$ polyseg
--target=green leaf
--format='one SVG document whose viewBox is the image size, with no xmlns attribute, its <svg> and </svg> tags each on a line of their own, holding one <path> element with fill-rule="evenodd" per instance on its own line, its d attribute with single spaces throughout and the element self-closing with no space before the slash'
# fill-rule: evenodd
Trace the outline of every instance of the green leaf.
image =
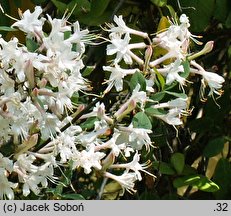
<svg viewBox="0 0 231 216">
<path fill-rule="evenodd" d="M 87 77 L 88 76 L 92 73 L 95 68 L 95 66 L 87 66 L 83 72 L 82 75 L 83 77 Z"/>
<path fill-rule="evenodd" d="M 214 194 L 217 200 L 218 199 L 230 199 L 231 178 L 231 165 L 228 159 L 222 158 L 218 161 L 214 172 L 213 181 L 215 182 L 219 185 L 220 189 L 219 191 L 218 191 Z"/>
<path fill-rule="evenodd" d="M 193 186 L 196 186 L 199 190 L 207 192 L 214 192 L 219 190 L 219 186 L 217 184 L 210 180 L 206 177 L 201 177 L 201 179 L 197 182 L 194 183 Z"/>
<path fill-rule="evenodd" d="M 166 175 L 175 175 L 176 173 L 174 169 L 172 168 L 171 164 L 169 164 L 165 162 L 154 161 L 153 163 L 153 167 L 157 170 L 159 170 L 160 173 Z"/>
<path fill-rule="evenodd" d="M 174 96 L 178 98 L 186 99 L 187 97 L 188 96 L 184 93 L 179 93 L 167 91 L 163 91 L 166 93 L 170 95 Z"/>
<path fill-rule="evenodd" d="M 83 14 L 85 15 L 78 16 L 78 19 L 80 22 L 89 26 L 95 26 L 100 25 L 106 22 L 109 22 L 110 20 L 111 15 L 113 12 L 113 10 L 106 10 L 101 16 L 95 17 L 94 14 L 89 13 Z"/>
<path fill-rule="evenodd" d="M 190 176 L 185 176 L 176 178 L 173 182 L 173 186 L 176 188 L 178 188 L 183 186 L 187 186 L 191 185 L 192 187 L 193 183 L 194 183 L 198 181 L 199 179 L 200 181 L 200 176 L 198 175 L 188 175 Z"/>
<path fill-rule="evenodd" d="M 118 198 L 119 195 L 122 195 L 122 191 L 123 193 L 121 185 L 116 181 L 113 181 L 107 184 L 106 185 L 104 188 L 103 199 L 106 200 L 116 200 L 114 199 Z"/>
<path fill-rule="evenodd" d="M 95 16 L 96 17 L 101 16 L 103 14 L 107 7 L 110 2 L 110 0 L 93 0 L 91 4 L 91 14 Z"/>
<path fill-rule="evenodd" d="M 170 15 L 170 17 L 175 17 L 176 15 L 176 13 L 174 9 L 171 5 L 166 5 L 167 9 L 168 8 Z"/>
<path fill-rule="evenodd" d="M 158 86 L 159 86 L 160 90 L 163 90 L 165 85 L 165 80 L 163 76 L 159 73 L 157 69 L 154 68 L 155 74 L 156 72 L 156 77 L 157 79 L 155 81 Z"/>
<path fill-rule="evenodd" d="M 182 63 L 184 70 L 184 72 L 179 74 L 181 75 L 179 76 L 186 78 L 189 76 L 190 72 L 190 65 L 189 61 L 185 61 Z"/>
<path fill-rule="evenodd" d="M 203 155 L 206 157 L 212 157 L 218 154 L 223 150 L 225 142 L 224 137 L 219 137 L 217 138 L 212 140 L 208 142 L 208 143 L 205 147 L 203 151 Z"/>
<path fill-rule="evenodd" d="M 196 188 L 199 190 L 206 192 L 214 192 L 218 190 L 219 190 L 219 186 L 215 183 L 207 178 L 207 177 L 199 175 L 189 175 L 191 176 L 187 176 L 176 178 L 173 182 L 174 187 L 177 188 L 184 186 L 191 186 Z"/>
<path fill-rule="evenodd" d="M 149 99 L 153 99 L 152 100 L 157 102 L 161 101 L 164 97 L 165 96 L 165 92 L 158 92 L 153 95 L 149 97 L 151 98 Z"/>
<path fill-rule="evenodd" d="M 215 1 L 215 5 L 214 18 L 215 18 L 224 23 L 227 17 L 228 13 L 230 9 L 229 8 L 229 2 L 227 2 L 231 0 L 218 0 L 220 1 Z"/>
<path fill-rule="evenodd" d="M 79 93 L 78 92 L 74 92 L 71 98 L 71 100 L 73 104 L 77 104 L 79 99 Z"/>
<path fill-rule="evenodd" d="M 162 7 L 166 5 L 167 4 L 167 0 L 150 0 L 152 3 L 159 7 Z"/>
<path fill-rule="evenodd" d="M 139 85 L 140 83 L 140 91 L 146 91 L 146 81 L 144 77 L 141 73 L 137 71 L 137 72 L 134 73 L 131 78 L 130 82 L 130 86 L 131 90 L 134 90 L 138 83 Z"/>
<path fill-rule="evenodd" d="M 51 0 L 52 2 L 57 8 L 60 12 L 61 13 L 63 14 L 66 10 L 67 8 L 67 4 L 64 3 L 57 0 Z"/>
<path fill-rule="evenodd" d="M 181 0 L 180 3 L 184 13 L 188 16 L 190 21 L 191 27 L 190 26 L 191 31 L 196 32 L 202 32 L 208 25 L 213 15 L 213 13 L 215 5 L 215 0 L 195 0 L 191 1 L 185 0 Z"/>
<path fill-rule="evenodd" d="M 0 31 L 17 31 L 17 29 L 6 26 L 0 26 Z"/>
<path fill-rule="evenodd" d="M 186 176 L 191 175 L 198 173 L 197 172 L 197 170 L 189 165 L 185 164 L 184 168 L 181 174 L 182 175 L 186 175 L 184 176 L 188 175 Z"/>
<path fill-rule="evenodd" d="M 185 156 L 181 153 L 177 153 L 179 152 L 175 153 L 171 156 L 170 161 L 173 166 L 178 174 L 181 174 L 184 168 L 185 164 Z"/>
<path fill-rule="evenodd" d="M 167 113 L 165 110 L 153 108 L 151 107 L 145 109 L 145 113 L 146 113 L 151 116 L 155 116 L 164 115 Z"/>
<path fill-rule="evenodd" d="M 211 130 L 213 127 L 213 122 L 211 118 L 208 118 L 204 117 L 206 118 L 201 118 L 192 120 L 189 124 L 190 129 L 195 132 L 199 133 L 203 134 L 201 133 L 206 133 L 206 132 Z"/>
<path fill-rule="evenodd" d="M 36 5 L 42 4 L 46 2 L 48 0 L 32 0 L 32 2 Z"/>
<path fill-rule="evenodd" d="M 226 20 L 225 25 L 227 28 L 231 28 L 231 11 L 230 11 Z"/>
<path fill-rule="evenodd" d="M 73 7 L 75 7 L 74 11 L 73 12 L 74 15 L 76 16 L 80 16 L 84 15 L 89 14 L 89 13 L 91 9 L 91 3 L 87 0 L 73 0 L 66 6 L 70 9 L 68 10 L 72 10 Z"/>
<path fill-rule="evenodd" d="M 85 200 L 85 198 L 80 194 L 62 194 L 61 197 L 62 199 L 73 200 Z"/>
<path fill-rule="evenodd" d="M 97 119 L 98 121 L 98 118 L 96 117 L 91 117 L 89 118 L 84 122 L 80 125 L 83 130 L 89 130 L 94 128 L 94 124 Z"/>
<path fill-rule="evenodd" d="M 148 117 L 144 112 L 138 112 L 133 118 L 132 120 L 133 126 L 137 128 L 152 129 L 152 125 L 149 118 Z"/>
<path fill-rule="evenodd" d="M 34 40 L 30 38 L 26 38 L 26 46 L 28 50 L 28 51 L 33 52 L 38 49 L 39 46 L 38 45 Z"/>
</svg>

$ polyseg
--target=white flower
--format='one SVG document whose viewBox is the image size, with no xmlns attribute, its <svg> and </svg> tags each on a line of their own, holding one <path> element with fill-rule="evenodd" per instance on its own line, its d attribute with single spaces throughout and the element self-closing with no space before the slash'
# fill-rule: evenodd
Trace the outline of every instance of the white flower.
<svg viewBox="0 0 231 216">
<path fill-rule="evenodd" d="M 47 139 L 51 137 L 54 137 L 54 135 L 56 132 L 60 132 L 60 127 L 59 127 L 61 123 L 59 119 L 58 119 L 56 115 L 50 113 L 46 113 L 46 115 L 44 115 L 42 119 L 39 120 L 39 124 L 41 133 L 42 135 L 42 139 L 46 140 Z"/>
<path fill-rule="evenodd" d="M 64 132 L 62 132 L 56 139 L 57 143 L 56 148 L 57 153 L 59 154 L 61 159 L 60 162 L 61 163 L 65 163 L 72 158 L 75 152 L 77 151 L 76 146 L 76 138 L 75 136 L 71 136 L 67 134 Z"/>
<path fill-rule="evenodd" d="M 85 131 L 78 135 L 76 137 L 78 141 L 78 143 L 81 143 L 81 145 L 86 147 L 86 146 L 95 142 L 96 140 L 97 142 L 97 137 L 106 133 L 109 128 L 105 120 L 100 120 L 102 121 L 98 121 L 94 122 L 95 126 L 94 130 L 90 132 L 87 132 Z"/>
<path fill-rule="evenodd" d="M 17 27 L 24 32 L 26 32 L 28 36 L 33 36 L 36 34 L 40 34 L 42 31 L 42 27 L 45 20 L 45 18 L 41 18 L 39 19 L 40 14 L 42 13 L 42 9 L 40 6 L 36 6 L 34 12 L 32 13 L 28 10 L 25 11 L 22 16 L 22 19 L 16 22 L 11 26 L 13 27 Z"/>
<path fill-rule="evenodd" d="M 74 33 L 67 39 L 66 38 L 66 42 L 68 42 L 76 44 L 76 52 L 82 53 L 81 54 L 85 52 L 85 43 L 91 43 L 91 41 L 94 37 L 95 36 L 88 33 L 90 32 L 86 29 L 84 30 L 80 30 L 80 26 L 78 21 L 76 21 L 73 25 L 74 29 Z"/>
<path fill-rule="evenodd" d="M 15 87 L 15 81 L 12 79 L 10 77 L 5 71 L 1 71 L 0 76 L 0 84 L 1 84 L 0 88 L 0 92 L 4 94 L 5 96 L 9 96 L 15 92 L 14 85 Z"/>
<path fill-rule="evenodd" d="M 150 67 L 154 67 L 159 64 L 168 59 L 172 58 L 185 59 L 186 56 L 188 51 L 190 39 L 191 39 L 196 43 L 200 45 L 203 44 L 195 39 L 195 38 L 200 36 L 198 36 L 192 35 L 189 31 L 188 29 L 190 25 L 189 22 L 188 17 L 184 14 L 183 13 L 180 17 L 180 25 L 176 24 L 178 23 L 172 23 L 170 20 L 171 26 L 165 31 L 157 34 L 157 35 L 153 40 L 154 43 L 168 51 L 165 55 L 151 62 L 150 63 Z"/>
<path fill-rule="evenodd" d="M 111 55 L 116 54 L 116 58 L 114 60 L 115 63 L 119 63 L 123 58 L 126 64 L 132 64 L 132 60 L 129 48 L 128 47 L 130 39 L 130 38 L 129 34 L 126 34 L 124 38 L 125 39 L 121 39 L 121 37 L 117 36 L 117 35 L 112 38 L 110 42 L 112 43 L 107 46 L 107 55 Z"/>
<path fill-rule="evenodd" d="M 204 71 L 202 74 L 203 77 L 206 82 L 210 88 L 210 92 L 209 94 L 210 96 L 213 92 L 219 95 L 221 94 L 216 90 L 218 90 L 222 88 L 222 85 L 225 81 L 225 79 L 221 76 L 215 73 Z"/>
<path fill-rule="evenodd" d="M 152 131 L 152 130 L 141 128 L 134 128 L 132 124 L 129 127 L 131 131 L 131 132 L 129 136 L 129 141 L 131 146 L 135 149 L 139 150 L 143 149 L 142 148 L 144 144 L 146 148 L 146 150 L 149 150 L 152 145 L 151 142 L 151 140 L 148 134 L 153 132 Z"/>
<path fill-rule="evenodd" d="M 0 169 L 0 200 L 6 199 L 7 198 L 11 200 L 14 199 L 14 193 L 12 189 L 12 188 L 15 189 L 18 185 L 18 183 L 13 183 L 9 181 L 8 180 L 5 174 L 5 170 L 1 168 Z"/>
<path fill-rule="evenodd" d="M 176 126 L 179 125 L 183 124 L 182 120 L 181 122 L 181 110 L 177 108 L 173 108 L 169 110 L 167 114 L 159 115 L 154 115 L 158 118 L 164 121 L 170 125 Z"/>
<path fill-rule="evenodd" d="M 137 177 L 136 173 L 126 173 L 126 172 L 124 173 L 120 176 L 115 175 L 108 172 L 105 172 L 104 175 L 105 177 L 110 178 L 118 182 L 121 186 L 123 190 L 123 193 L 125 189 L 126 190 L 130 193 L 134 193 L 137 191 L 134 189 L 135 183 L 136 179 L 137 181 Z"/>
<path fill-rule="evenodd" d="M 76 152 L 72 159 L 73 163 L 73 169 L 80 167 L 83 167 L 86 174 L 89 174 L 91 171 L 92 167 L 97 169 L 99 170 L 102 168 L 100 160 L 105 157 L 105 153 L 99 152 L 95 152 L 94 150 L 94 146 L 93 146 L 89 148 L 91 149 L 80 151 L 82 152 Z"/>
<path fill-rule="evenodd" d="M 122 168 L 126 169 L 127 174 L 130 170 L 131 170 L 135 172 L 137 176 L 137 178 L 140 182 L 142 179 L 142 177 L 140 171 L 146 172 L 148 174 L 154 177 L 154 175 L 150 173 L 143 169 L 145 169 L 149 167 L 149 163 L 148 162 L 146 163 L 141 164 L 139 163 L 140 157 L 140 153 L 139 155 L 137 150 L 134 156 L 132 161 L 128 163 L 122 164 L 114 164 L 109 167 L 112 168 Z"/>
<path fill-rule="evenodd" d="M 159 70 L 157 71 L 166 76 L 166 84 L 169 85 L 175 80 L 180 83 L 181 86 L 185 84 L 185 78 L 180 76 L 179 73 L 185 72 L 184 71 L 184 67 L 180 64 L 182 63 L 180 59 L 178 59 L 174 62 L 168 65 L 163 68 L 157 69 Z"/>
<path fill-rule="evenodd" d="M 111 74 L 108 81 L 105 82 L 110 84 L 109 85 L 107 89 L 109 89 L 110 90 L 114 85 L 116 89 L 116 91 L 122 91 L 123 89 L 123 78 L 128 75 L 130 74 L 134 74 L 138 69 L 123 69 L 117 64 L 115 64 L 115 67 L 107 66 L 103 66 L 103 70 L 106 71 L 110 71 L 111 73 Z"/>
<path fill-rule="evenodd" d="M 35 156 L 31 154 L 30 155 L 24 154 L 22 154 L 18 156 L 17 160 L 14 164 L 14 171 L 16 172 L 20 171 L 24 173 L 28 172 L 35 173 L 38 171 L 38 166 L 37 166 L 33 164 L 36 159 L 36 157 Z"/>
<path fill-rule="evenodd" d="M 23 186 L 23 194 L 25 197 L 29 195 L 31 190 L 35 195 L 38 195 L 39 194 L 41 189 L 40 189 L 38 185 L 41 183 L 42 179 L 42 177 L 41 176 L 31 175 L 25 175 L 22 177 L 24 177 L 22 182 L 24 183 Z"/>
<path fill-rule="evenodd" d="M 13 170 L 13 161 L 6 157 L 4 157 L 0 152 L 0 168 L 4 168 L 5 169 L 9 172 L 12 172 Z"/>
<path fill-rule="evenodd" d="M 126 64 L 132 64 L 133 60 L 131 59 L 133 59 L 140 64 L 142 64 L 144 63 L 142 59 L 141 59 L 132 52 L 131 49 L 142 49 L 146 47 L 146 44 L 142 42 L 140 43 L 129 44 L 131 37 L 130 39 L 129 33 L 126 33 L 124 37 L 121 36 L 117 34 L 113 34 L 110 40 L 111 44 L 110 43 L 107 47 L 107 55 L 112 55 L 116 54 L 116 58 L 114 59 L 114 63 L 116 64 L 120 62 L 122 59 L 124 60 Z"/>
<path fill-rule="evenodd" d="M 117 26 L 116 28 L 112 23 L 112 25 L 108 24 L 109 29 L 107 31 L 111 32 L 111 34 L 109 35 L 116 34 L 123 34 L 128 33 L 138 35 L 142 37 L 147 38 L 148 36 L 148 34 L 140 31 L 138 31 L 128 27 L 127 26 L 123 19 L 122 15 L 118 16 L 118 18 L 115 14 L 114 18 L 114 22 L 118 25 Z"/>
<path fill-rule="evenodd" d="M 157 109 L 160 108 L 175 108 L 182 109 L 180 110 L 186 109 L 187 105 L 187 101 L 188 99 L 187 97 L 185 98 L 177 98 L 164 103 L 162 103 L 152 106 L 152 107 Z"/>
<path fill-rule="evenodd" d="M 125 143 L 130 146 L 134 149 L 139 150 L 141 150 L 144 145 L 149 152 L 150 146 L 152 146 L 151 141 L 151 140 L 148 134 L 152 133 L 152 130 L 141 128 L 134 128 L 132 124 L 130 124 L 129 127 L 126 127 L 120 126 L 119 129 L 121 133 L 119 137 L 118 138 L 118 142 Z"/>
<path fill-rule="evenodd" d="M 120 135 L 120 134 L 116 128 L 113 134 L 112 138 L 105 142 L 101 143 L 100 143 L 94 147 L 95 151 L 97 151 L 107 149 L 111 149 L 111 154 L 112 152 L 113 156 L 118 157 L 121 151 L 121 150 L 125 150 L 126 148 L 126 144 L 124 143 L 116 144 L 117 139 Z"/>
<path fill-rule="evenodd" d="M 117 119 L 121 119 L 124 114 L 126 114 L 134 109 L 137 103 L 140 103 L 141 107 L 142 108 L 143 108 L 146 101 L 147 101 L 147 97 L 146 92 L 142 91 L 138 91 L 140 90 L 140 84 L 137 84 L 137 85 L 133 91 L 131 96 L 119 109 L 114 115 Z"/>
<path fill-rule="evenodd" d="M 48 20 L 51 25 L 51 33 L 50 31 L 49 37 L 51 37 L 57 34 L 62 33 L 67 31 L 71 31 L 71 27 L 66 25 L 67 21 L 64 17 L 64 19 L 58 19 L 56 18 L 52 19 L 51 16 L 50 17 L 47 13 Z"/>
<path fill-rule="evenodd" d="M 212 95 L 214 93 L 218 95 L 222 95 L 221 94 L 219 91 L 222 87 L 222 85 L 225 81 L 225 79 L 221 76 L 215 73 L 209 72 L 204 70 L 204 68 L 199 65 L 199 64 L 194 61 L 192 61 L 189 63 L 195 67 L 196 68 L 190 68 L 190 72 L 202 75 L 203 77 L 202 81 L 203 87 L 203 89 L 206 85 L 207 84 L 210 88 L 209 96 L 210 95 Z"/>
</svg>

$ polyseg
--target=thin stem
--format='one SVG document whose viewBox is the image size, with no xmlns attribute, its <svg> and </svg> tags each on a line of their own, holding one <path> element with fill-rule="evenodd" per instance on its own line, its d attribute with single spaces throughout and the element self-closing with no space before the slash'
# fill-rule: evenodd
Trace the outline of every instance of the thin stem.
<svg viewBox="0 0 231 216">
<path fill-rule="evenodd" d="M 100 190 L 98 194 L 97 200 L 100 200 L 103 194 L 105 186 L 108 180 L 107 176 L 106 178 L 105 176 L 101 185 Z"/>
</svg>

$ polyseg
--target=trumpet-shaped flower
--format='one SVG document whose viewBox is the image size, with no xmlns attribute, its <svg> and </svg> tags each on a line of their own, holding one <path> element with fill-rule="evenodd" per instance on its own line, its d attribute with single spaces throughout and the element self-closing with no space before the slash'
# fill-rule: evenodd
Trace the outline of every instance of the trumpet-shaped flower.
<svg viewBox="0 0 231 216">
<path fill-rule="evenodd" d="M 168 65 L 163 68 L 158 69 L 158 73 L 159 72 L 165 76 L 166 76 L 166 84 L 170 84 L 174 81 L 176 80 L 181 86 L 185 84 L 185 78 L 179 75 L 179 73 L 185 72 L 184 71 L 183 65 L 180 64 L 182 63 L 180 59 L 177 59 L 176 61 Z"/>
<path fill-rule="evenodd" d="M 9 181 L 8 180 L 5 174 L 5 170 L 1 168 L 0 169 L 0 200 L 5 199 L 7 198 L 11 200 L 14 199 L 14 193 L 12 189 L 15 189 L 18 185 L 18 183 L 14 183 Z"/>
<path fill-rule="evenodd" d="M 157 109 L 160 108 L 175 108 L 182 109 L 180 110 L 186 109 L 187 105 L 187 101 L 188 99 L 187 97 L 185 98 L 177 98 L 164 103 L 160 103 L 153 106 L 152 107 Z"/>
<path fill-rule="evenodd" d="M 114 164 L 109 167 L 112 168 L 119 168 L 126 169 L 127 174 L 130 170 L 131 170 L 135 172 L 137 176 L 137 178 L 140 182 L 142 179 L 142 177 L 140 171 L 142 171 L 154 177 L 154 175 L 146 171 L 145 169 L 149 167 L 149 164 L 147 163 L 141 164 L 139 163 L 140 157 L 140 153 L 139 155 L 137 150 L 134 156 L 133 155 L 133 160 L 131 162 L 123 164 Z"/>
<path fill-rule="evenodd" d="M 108 81 L 105 82 L 109 84 L 107 89 L 110 90 L 114 85 L 116 89 L 116 91 L 122 91 L 123 89 L 123 78 L 128 75 L 130 74 L 134 74 L 138 69 L 123 69 L 117 64 L 115 64 L 115 67 L 107 66 L 103 66 L 103 70 L 106 71 L 110 71 L 111 73 L 111 74 Z"/>
<path fill-rule="evenodd" d="M 199 64 L 194 61 L 191 61 L 191 65 L 195 67 L 196 68 L 190 68 L 190 72 L 202 75 L 203 79 L 202 80 L 203 87 L 207 85 L 206 84 L 210 87 L 210 90 L 209 95 L 212 95 L 214 93 L 218 95 L 220 95 L 222 94 L 218 91 L 221 89 L 223 82 L 224 84 L 225 79 L 221 76 L 215 73 L 209 72 L 204 70 L 204 68 L 199 65 Z"/>
<path fill-rule="evenodd" d="M 136 173 L 129 173 L 125 172 L 120 176 L 118 176 L 108 172 L 105 172 L 104 175 L 106 177 L 114 180 L 118 182 L 121 186 L 123 190 L 123 193 L 126 189 L 129 193 L 133 193 L 137 191 L 134 189 L 135 183 L 136 179 L 137 181 L 137 177 Z"/>
<path fill-rule="evenodd" d="M 88 150 L 84 150 L 80 152 L 76 152 L 76 154 L 72 156 L 73 165 L 73 169 L 80 167 L 83 167 L 86 174 L 89 174 L 92 170 L 91 171 L 92 167 L 93 167 L 100 170 L 102 166 L 101 165 L 100 160 L 105 157 L 105 153 L 101 152 L 95 152 L 94 150 L 94 146 L 91 146 Z"/>
<path fill-rule="evenodd" d="M 117 34 L 113 34 L 110 40 L 111 44 L 110 43 L 107 47 L 107 55 L 112 55 L 116 54 L 116 58 L 114 59 L 114 63 L 116 64 L 120 62 L 122 59 L 124 60 L 126 64 L 132 64 L 133 60 L 133 59 L 139 63 L 139 64 L 143 64 L 143 60 L 141 59 L 132 52 L 131 49 L 141 49 L 146 47 L 146 44 L 142 42 L 140 43 L 129 44 L 131 38 L 127 32 L 123 38 L 122 36 Z"/>
<path fill-rule="evenodd" d="M 203 74 L 202 73 L 204 79 L 210 88 L 210 92 L 209 95 L 213 94 L 213 92 L 218 95 L 219 95 L 221 94 L 217 91 L 222 88 L 222 85 L 225 81 L 225 79 L 221 76 L 215 73 L 204 71 Z"/>
<path fill-rule="evenodd" d="M 118 35 L 114 36 L 113 37 L 110 42 L 112 43 L 107 46 L 107 55 L 111 55 L 116 54 L 116 58 L 114 60 L 115 63 L 119 63 L 123 58 L 126 64 L 132 64 L 132 60 L 129 48 L 128 47 L 130 41 L 130 37 L 127 33 L 123 39 L 119 36 Z"/>
<path fill-rule="evenodd" d="M 154 115 L 158 118 L 162 120 L 170 125 L 177 126 L 177 125 L 181 125 L 184 123 L 181 120 L 181 110 L 177 108 L 173 108 L 169 110 L 166 114 L 160 115 Z"/>
<path fill-rule="evenodd" d="M 12 172 L 13 170 L 13 161 L 6 157 L 4 157 L 0 152 L 0 168 L 6 169 L 8 172 Z"/>
<path fill-rule="evenodd" d="M 18 21 L 13 24 L 12 27 L 17 27 L 24 32 L 27 33 L 27 36 L 32 36 L 32 37 L 36 35 L 37 34 L 41 35 L 42 33 L 42 27 L 44 23 L 45 19 L 46 18 L 40 18 L 39 20 L 39 16 L 40 16 L 42 12 L 42 8 L 40 6 L 36 6 L 34 12 L 32 13 L 28 10 L 25 11 L 22 15 L 22 16 L 21 20 Z"/>
<path fill-rule="evenodd" d="M 124 34 L 128 33 L 133 34 L 146 38 L 148 37 L 148 34 L 128 27 L 124 21 L 122 15 L 118 16 L 115 15 L 113 21 L 114 19 L 114 22 L 118 25 L 116 26 L 108 24 L 109 29 L 107 31 L 111 32 L 111 34 L 109 35 L 116 34 Z"/>
</svg>

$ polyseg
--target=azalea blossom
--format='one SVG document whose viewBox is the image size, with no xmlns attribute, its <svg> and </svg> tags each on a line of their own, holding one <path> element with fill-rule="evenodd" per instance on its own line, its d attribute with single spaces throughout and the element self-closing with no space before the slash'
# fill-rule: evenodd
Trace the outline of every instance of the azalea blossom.
<svg viewBox="0 0 231 216">
<path fill-rule="evenodd" d="M 40 18 L 39 20 L 39 16 L 40 16 L 42 12 L 42 8 L 40 6 L 36 6 L 34 12 L 32 13 L 28 10 L 25 11 L 22 15 L 21 20 L 18 21 L 13 24 L 12 27 L 17 27 L 24 32 L 30 37 L 32 37 L 36 35 L 41 36 L 42 34 L 42 27 L 45 20 L 45 18 Z"/>
<path fill-rule="evenodd" d="M 197 36 L 193 35 L 189 32 L 188 27 L 189 29 L 190 25 L 188 17 L 184 14 L 183 13 L 180 17 L 180 24 L 170 22 L 171 24 L 169 28 L 165 31 L 157 34 L 157 35 L 153 40 L 154 43 L 163 48 L 167 50 L 167 53 L 161 57 L 154 60 L 154 61 L 150 62 L 150 67 L 154 67 L 168 59 L 172 58 L 181 59 L 185 59 L 188 53 L 188 51 L 190 39 L 197 43 L 197 44 L 201 45 L 202 43 L 196 40 L 195 38 L 200 36 Z"/>
<path fill-rule="evenodd" d="M 0 199 L 3 200 L 1 199 L 5 199 L 7 198 L 11 200 L 14 199 L 14 194 L 13 189 L 15 189 L 18 185 L 18 183 L 15 183 L 8 181 L 8 179 L 5 174 L 5 170 L 1 168 L 0 169 Z"/>
<path fill-rule="evenodd" d="M 73 165 L 73 169 L 80 167 L 83 167 L 86 174 L 89 174 L 92 170 L 92 168 L 96 168 L 96 169 L 100 170 L 102 166 L 101 165 L 100 160 L 105 157 L 105 153 L 101 152 L 96 152 L 94 151 L 94 147 L 90 147 L 88 150 L 84 150 L 80 152 L 76 152 L 76 154 L 72 156 Z"/>
<path fill-rule="evenodd" d="M 120 126 L 119 129 L 121 131 L 126 133 L 124 134 L 123 134 L 125 141 L 127 135 L 127 144 L 132 147 L 132 148 L 137 150 L 141 150 L 143 146 L 145 146 L 147 151 L 151 150 L 150 149 L 150 146 L 152 146 L 152 143 L 150 138 L 148 134 L 152 133 L 152 130 L 141 128 L 134 128 L 132 123 L 131 125 L 130 123 L 129 127 Z"/>
<path fill-rule="evenodd" d="M 177 59 L 176 61 L 168 65 L 163 68 L 158 69 L 158 72 L 166 76 L 166 84 L 170 85 L 172 82 L 176 80 L 182 87 L 185 83 L 185 78 L 179 75 L 179 73 L 183 73 L 184 71 L 183 65 L 180 63 L 182 63 L 180 59 Z"/>
<path fill-rule="evenodd" d="M 106 177 L 114 180 L 118 182 L 121 186 L 123 190 L 123 193 L 125 189 L 126 190 L 130 193 L 134 193 L 137 191 L 134 189 L 135 183 L 136 179 L 137 181 L 137 177 L 136 173 L 129 173 L 131 172 L 127 173 L 127 172 L 124 173 L 120 176 L 118 176 L 108 172 L 105 172 L 104 175 Z"/>
<path fill-rule="evenodd" d="M 180 109 L 176 108 L 171 108 L 166 114 L 160 115 L 156 115 L 154 116 L 162 120 L 170 125 L 176 126 L 178 125 L 182 125 L 183 123 L 181 119 L 181 117 L 182 111 Z"/>
<path fill-rule="evenodd" d="M 114 67 L 108 66 L 103 66 L 103 70 L 106 71 L 110 71 L 111 73 L 108 81 L 104 82 L 107 83 L 109 83 L 107 90 L 104 91 L 109 91 L 114 85 L 116 89 L 116 91 L 122 91 L 123 89 L 123 78 L 128 75 L 130 74 L 134 74 L 139 69 L 123 69 L 117 64 L 116 63 Z"/>
<path fill-rule="evenodd" d="M 8 171 L 8 172 L 12 172 L 13 170 L 13 161 L 8 158 L 3 156 L 1 152 L 0 155 L 0 168 L 2 168 Z"/>
<path fill-rule="evenodd" d="M 196 68 L 190 68 L 190 72 L 197 74 L 198 74 L 202 75 L 203 79 L 202 80 L 203 85 L 206 86 L 206 83 L 210 88 L 209 96 L 210 95 L 212 95 L 214 93 L 218 95 L 222 95 L 221 94 L 219 91 L 222 87 L 222 85 L 225 81 L 225 79 L 221 76 L 215 73 L 209 72 L 204 70 L 199 64 L 194 61 L 191 61 L 191 65 L 195 67 Z"/>
<path fill-rule="evenodd" d="M 142 109 L 147 99 L 147 97 L 146 92 L 142 91 L 138 91 L 140 90 L 140 86 L 138 83 L 137 85 L 133 91 L 131 96 L 119 109 L 114 115 L 118 120 L 122 119 L 125 115 L 132 111 L 136 106 L 137 103 L 140 103 Z"/>
<path fill-rule="evenodd" d="M 133 155 L 133 160 L 131 162 L 123 164 L 114 164 L 109 167 L 112 168 L 122 168 L 126 169 L 127 174 L 130 170 L 131 170 L 135 172 L 137 176 L 137 178 L 140 182 L 142 179 L 142 177 L 140 171 L 142 171 L 154 177 L 154 175 L 146 171 L 145 169 L 149 167 L 148 161 L 147 163 L 140 164 L 139 162 L 140 158 L 140 153 L 139 155 L 137 150 L 134 156 Z"/>
<path fill-rule="evenodd" d="M 131 64 L 133 63 L 133 59 L 139 63 L 139 64 L 143 64 L 143 60 L 141 59 L 132 52 L 131 49 L 144 48 L 146 47 L 146 44 L 142 42 L 140 43 L 133 44 L 129 44 L 131 38 L 130 37 L 128 33 L 126 33 L 123 39 L 120 35 L 112 35 L 114 36 L 110 39 L 110 43 L 112 44 L 107 45 L 107 55 L 112 55 L 116 54 L 116 58 L 114 59 L 114 63 L 116 64 L 120 62 L 122 59 L 124 60 L 126 64 Z"/>
<path fill-rule="evenodd" d="M 188 99 L 187 97 L 185 98 L 178 98 L 171 100 L 167 102 L 157 104 L 152 106 L 152 107 L 157 109 L 160 108 L 175 108 L 182 109 L 180 110 L 186 109 L 187 105 L 187 101 Z"/>
<path fill-rule="evenodd" d="M 135 30 L 131 28 L 128 27 L 124 21 L 122 15 L 118 16 L 115 15 L 113 21 L 114 19 L 114 22 L 118 25 L 116 26 L 112 25 L 114 24 L 107 24 L 109 28 L 109 29 L 106 30 L 112 33 L 109 35 L 116 34 L 124 34 L 128 33 L 133 34 L 146 38 L 148 37 L 148 34 L 141 31 Z"/>
</svg>

